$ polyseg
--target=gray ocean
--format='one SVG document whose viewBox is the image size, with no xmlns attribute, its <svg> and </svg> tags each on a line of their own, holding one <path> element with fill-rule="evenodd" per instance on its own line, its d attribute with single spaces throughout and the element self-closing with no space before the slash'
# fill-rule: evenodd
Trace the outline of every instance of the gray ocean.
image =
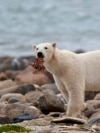
<svg viewBox="0 0 100 133">
<path fill-rule="evenodd" d="M 30 47 L 34 44 L 35 45 L 42 42 L 57 42 L 59 48 L 63 49 L 67 49 L 73 51 L 77 49 L 83 49 L 87 51 L 96 50 L 96 49 L 100 49 L 100 0 L 0 0 L 0 56 L 10 55 L 13 56 L 31 55 L 33 54 L 32 47 Z"/>
</svg>

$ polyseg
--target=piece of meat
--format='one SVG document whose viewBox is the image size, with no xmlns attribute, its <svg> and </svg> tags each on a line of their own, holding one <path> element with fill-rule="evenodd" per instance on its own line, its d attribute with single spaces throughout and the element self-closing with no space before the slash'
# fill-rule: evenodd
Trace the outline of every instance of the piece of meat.
<svg viewBox="0 0 100 133">
<path fill-rule="evenodd" d="M 36 69 L 40 71 L 44 70 L 45 68 L 43 65 L 43 61 L 44 63 L 43 58 L 36 58 L 32 64 L 31 65 Z"/>
</svg>

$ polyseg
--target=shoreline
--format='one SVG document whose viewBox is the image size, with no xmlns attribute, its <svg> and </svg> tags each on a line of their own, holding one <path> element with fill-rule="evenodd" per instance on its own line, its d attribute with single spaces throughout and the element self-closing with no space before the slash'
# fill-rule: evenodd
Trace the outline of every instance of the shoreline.
<svg viewBox="0 0 100 133">
<path fill-rule="evenodd" d="M 83 123 L 82 128 L 80 126 L 76 121 L 72 120 L 62 122 L 62 120 L 60 120 L 59 124 L 55 123 L 51 123 L 52 120 L 56 118 L 62 118 L 62 117 L 65 113 L 65 104 L 66 104 L 63 98 L 57 88 L 53 80 L 52 81 L 52 76 L 48 75 L 45 71 L 38 71 L 33 69 L 30 65 L 36 57 L 33 55 L 30 56 L 26 56 L 17 58 L 17 57 L 6 56 L 4 57 L 0 57 L 0 92 L 0 122 L 1 126 L 5 124 L 11 124 L 20 125 L 26 127 L 28 127 L 33 130 L 29 133 L 36 133 L 40 132 L 45 133 L 62 133 L 66 132 L 71 133 L 75 132 L 76 133 L 91 133 L 92 129 L 95 124 L 95 126 L 94 130 L 97 131 L 96 130 L 100 131 L 100 100 L 100 92 L 95 93 L 94 91 L 93 94 L 89 92 L 86 94 L 86 98 L 87 108 L 82 112 L 87 120 L 88 120 L 88 123 L 84 125 Z M 14 120 L 18 120 L 16 124 Z M 11 123 L 12 121 L 13 119 L 13 123 Z M 45 82 L 44 80 L 45 77 Z M 56 104 L 56 109 L 55 107 Z M 71 123 L 73 122 L 74 124 Z"/>
</svg>

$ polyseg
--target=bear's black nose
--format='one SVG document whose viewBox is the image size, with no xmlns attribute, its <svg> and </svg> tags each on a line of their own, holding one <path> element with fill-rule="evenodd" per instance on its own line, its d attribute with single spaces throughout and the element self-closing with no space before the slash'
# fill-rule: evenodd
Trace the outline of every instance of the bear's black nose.
<svg viewBox="0 0 100 133">
<path fill-rule="evenodd" d="M 38 57 L 42 57 L 43 58 L 44 57 L 42 52 L 38 52 L 37 55 Z"/>
</svg>

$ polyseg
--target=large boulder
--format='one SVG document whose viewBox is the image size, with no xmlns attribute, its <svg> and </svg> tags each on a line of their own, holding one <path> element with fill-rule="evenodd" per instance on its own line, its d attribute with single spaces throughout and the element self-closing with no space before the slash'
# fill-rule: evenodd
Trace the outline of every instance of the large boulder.
<svg viewBox="0 0 100 133">
<path fill-rule="evenodd" d="M 45 114 L 48 114 L 50 112 L 65 112 L 64 104 L 62 100 L 55 95 L 47 94 L 45 94 L 39 98 L 39 107 L 41 111 Z"/>
<path fill-rule="evenodd" d="M 47 71 L 46 70 L 42 71 L 38 71 L 38 70 L 33 68 L 32 66 L 28 66 L 26 69 L 16 76 L 15 80 L 17 84 L 23 84 L 28 83 L 40 85 L 40 86 L 44 84 L 53 83 L 54 81 L 54 80 L 51 74 Z"/>
</svg>

